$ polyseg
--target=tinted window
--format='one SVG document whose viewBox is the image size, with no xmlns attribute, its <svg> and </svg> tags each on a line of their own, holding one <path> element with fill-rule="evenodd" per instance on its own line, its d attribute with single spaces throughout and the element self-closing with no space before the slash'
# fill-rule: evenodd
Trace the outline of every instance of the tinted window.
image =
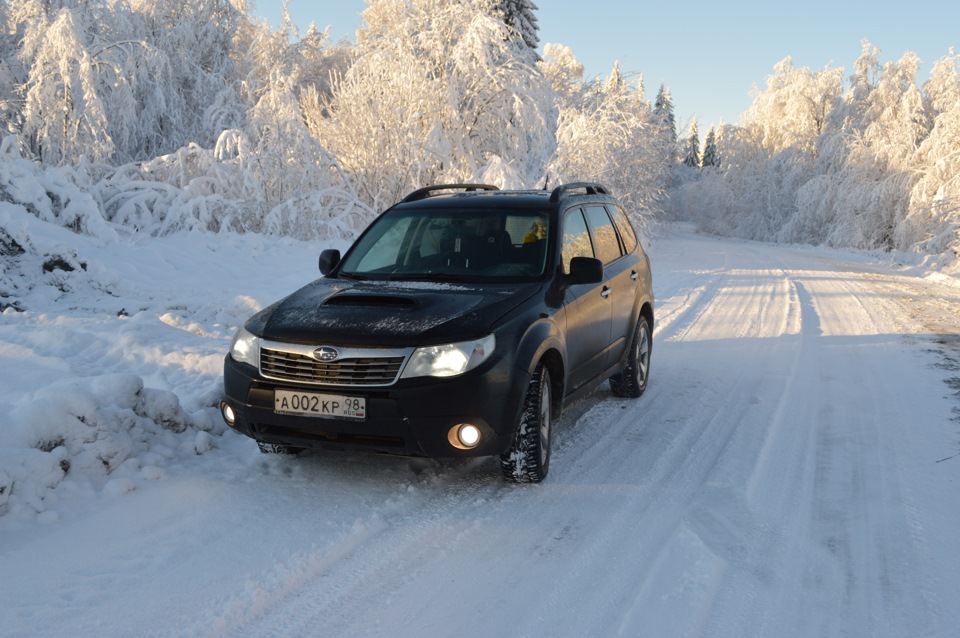
<svg viewBox="0 0 960 638">
<path fill-rule="evenodd" d="M 367 232 L 347 254 L 339 271 L 340 275 L 377 279 L 430 280 L 454 277 L 465 281 L 510 280 L 526 280 L 542 276 L 545 270 L 550 220 L 546 213 L 473 208 L 445 210 L 434 208 L 424 210 L 409 208 L 394 210 L 378 218 Z"/>
<path fill-rule="evenodd" d="M 618 230 L 626 252 L 632 252 L 638 243 L 635 233 L 625 212 L 617 206 L 611 206 L 608 209 Z"/>
<path fill-rule="evenodd" d="M 570 260 L 574 257 L 594 257 L 594 253 L 586 223 L 580 209 L 574 209 L 567 212 L 564 218 L 562 252 L 562 262 L 566 273 L 570 273 Z"/>
<path fill-rule="evenodd" d="M 598 206 L 586 207 L 585 212 L 590 225 L 595 246 L 597 257 L 606 264 L 613 261 L 621 256 L 621 252 L 616 232 L 605 208 Z"/>
</svg>

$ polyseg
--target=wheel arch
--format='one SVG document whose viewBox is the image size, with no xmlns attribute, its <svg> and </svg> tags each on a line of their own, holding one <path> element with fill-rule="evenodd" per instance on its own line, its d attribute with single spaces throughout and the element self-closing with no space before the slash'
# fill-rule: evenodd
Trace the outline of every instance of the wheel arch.
<svg viewBox="0 0 960 638">
<path fill-rule="evenodd" d="M 551 412 L 558 417 L 562 410 L 563 400 L 565 395 L 566 379 L 565 346 L 561 333 L 553 322 L 548 320 L 541 320 L 534 324 L 525 334 L 518 349 L 517 358 L 517 364 L 525 373 L 527 380 L 531 377 L 539 364 L 543 363 L 550 374 L 551 386 Z"/>
<path fill-rule="evenodd" d="M 543 353 L 539 361 L 545 366 L 549 373 L 551 392 L 551 413 L 553 419 L 558 419 L 562 413 L 565 390 L 565 368 L 562 356 L 558 350 L 551 348 Z"/>
<path fill-rule="evenodd" d="M 654 314 L 653 303 L 647 300 L 642 306 L 640 310 L 640 315 L 647 319 L 648 323 L 651 333 L 651 338 L 654 328 Z"/>
</svg>

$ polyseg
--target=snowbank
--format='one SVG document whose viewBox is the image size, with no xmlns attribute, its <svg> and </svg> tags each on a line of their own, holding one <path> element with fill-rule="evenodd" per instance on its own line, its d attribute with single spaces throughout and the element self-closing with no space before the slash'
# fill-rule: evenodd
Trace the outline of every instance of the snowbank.
<svg viewBox="0 0 960 638">
<path fill-rule="evenodd" d="M 142 195 L 161 186 L 130 182 L 126 205 L 105 196 L 111 183 L 90 178 L 95 170 L 41 169 L 5 143 L 0 154 L 0 518 L 10 525 L 25 519 L 57 520 L 64 505 L 80 496 L 119 497 L 150 481 L 164 479 L 172 465 L 182 465 L 217 448 L 224 427 L 216 409 L 222 389 L 222 360 L 236 327 L 265 304 L 319 276 L 315 260 L 322 246 L 268 234 L 209 233 L 200 228 L 167 236 L 155 236 L 172 208 L 141 208 L 139 217 L 131 213 L 134 189 Z M 264 218 L 264 233 L 296 234 L 299 209 L 318 210 L 329 194 L 300 198 Z M 329 244 L 340 249 L 365 218 L 355 211 L 329 223 Z M 145 226 L 118 224 L 106 210 L 130 223 L 135 217 Z"/>
<path fill-rule="evenodd" d="M 214 447 L 210 433 L 219 434 L 224 430 L 206 410 L 186 415 L 176 394 L 169 391 L 145 387 L 142 378 L 133 374 L 114 374 L 57 382 L 24 395 L 0 421 L 0 514 L 45 513 L 57 504 L 61 493 L 102 490 L 115 495 L 133 491 L 138 480 L 152 480 L 164 475 L 162 467 L 183 454 L 204 454 Z M 70 485 L 58 490 L 69 476 Z"/>
</svg>

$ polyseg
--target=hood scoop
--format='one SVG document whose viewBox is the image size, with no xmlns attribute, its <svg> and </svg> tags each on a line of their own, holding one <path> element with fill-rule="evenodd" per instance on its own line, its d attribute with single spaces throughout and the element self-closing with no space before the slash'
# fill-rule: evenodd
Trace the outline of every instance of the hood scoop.
<svg viewBox="0 0 960 638">
<path fill-rule="evenodd" d="M 331 307 L 357 307 L 399 309 L 415 308 L 419 303 L 413 298 L 395 295 L 386 295 L 364 294 L 346 293 L 336 295 L 329 298 L 323 302 L 322 306 Z"/>
</svg>

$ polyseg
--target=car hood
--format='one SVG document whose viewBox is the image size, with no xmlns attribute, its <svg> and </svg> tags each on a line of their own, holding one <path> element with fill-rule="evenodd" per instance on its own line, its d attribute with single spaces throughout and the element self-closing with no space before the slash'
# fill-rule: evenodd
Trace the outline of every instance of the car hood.
<svg viewBox="0 0 960 638">
<path fill-rule="evenodd" d="M 498 319 L 535 295 L 541 288 L 541 283 L 507 284 L 458 284 L 417 282 L 354 281 L 322 277 L 260 312 L 247 322 L 247 329 L 266 339 L 288 342 L 385 347 L 399 347 L 456 342 L 481 336 L 490 332 Z"/>
</svg>

